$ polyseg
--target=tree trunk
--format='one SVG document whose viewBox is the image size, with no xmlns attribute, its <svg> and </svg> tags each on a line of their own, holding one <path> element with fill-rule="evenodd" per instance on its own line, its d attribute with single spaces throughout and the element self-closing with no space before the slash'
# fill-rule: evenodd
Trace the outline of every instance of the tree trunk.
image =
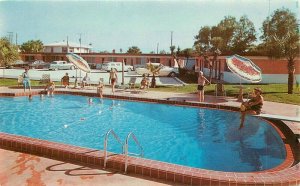
<svg viewBox="0 0 300 186">
<path fill-rule="evenodd" d="M 290 59 L 292 58 L 288 59 L 288 94 L 293 94 L 294 76 L 295 70 L 295 63 L 294 59 Z"/>
</svg>

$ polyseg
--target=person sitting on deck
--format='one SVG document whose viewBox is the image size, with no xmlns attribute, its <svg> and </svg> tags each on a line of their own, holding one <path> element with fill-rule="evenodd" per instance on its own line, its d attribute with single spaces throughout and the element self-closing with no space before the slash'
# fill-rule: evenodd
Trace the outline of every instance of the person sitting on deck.
<svg viewBox="0 0 300 186">
<path fill-rule="evenodd" d="M 65 75 L 66 76 L 63 76 L 61 80 L 61 84 L 66 88 L 68 88 L 69 84 L 69 77 L 67 72 Z"/>
<path fill-rule="evenodd" d="M 247 102 L 243 102 L 241 106 L 241 121 L 239 129 L 243 128 L 244 124 L 244 122 L 246 114 L 250 114 L 257 115 L 261 113 L 261 111 L 263 104 L 264 99 L 263 98 L 261 94 L 262 94 L 262 90 L 259 88 L 254 88 L 254 94 L 252 98 L 248 101 Z"/>
<path fill-rule="evenodd" d="M 90 77 L 89 79 L 88 74 L 87 72 L 85 76 L 82 80 L 81 87 L 84 88 L 88 83 L 89 85 Z"/>
<path fill-rule="evenodd" d="M 140 84 L 141 84 L 140 87 L 140 89 L 144 89 L 149 87 L 149 80 L 146 76 L 146 74 L 143 74 L 143 77 Z"/>
<path fill-rule="evenodd" d="M 52 97 L 55 89 L 55 83 L 54 82 L 50 80 L 50 82 L 46 85 L 45 90 L 46 92 L 47 90 L 47 94 L 48 96 L 51 95 Z"/>
<path fill-rule="evenodd" d="M 97 92 L 100 98 L 103 98 L 103 93 L 104 85 L 102 80 L 100 79 L 99 83 L 97 87 Z"/>
</svg>

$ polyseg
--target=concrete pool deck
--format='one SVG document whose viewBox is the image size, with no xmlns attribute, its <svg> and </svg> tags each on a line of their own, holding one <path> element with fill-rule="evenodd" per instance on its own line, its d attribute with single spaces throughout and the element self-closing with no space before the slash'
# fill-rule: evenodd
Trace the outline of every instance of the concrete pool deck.
<svg viewBox="0 0 300 186">
<path fill-rule="evenodd" d="M 83 185 L 126 185 L 128 182 L 128 185 L 175 185 L 174 182 L 162 182 L 156 179 L 146 180 L 135 177 L 125 176 L 121 174 L 108 173 L 98 169 L 93 170 L 90 168 L 92 172 L 102 175 L 102 176 L 96 175 L 92 179 L 87 177 L 75 176 L 67 174 L 68 170 L 73 168 L 77 171 L 81 166 L 76 165 L 32 155 L 16 152 L 4 150 L 0 150 L 0 185 L 12 185 L 10 183 L 22 185 L 30 185 L 30 180 L 36 179 L 35 185 Z M 196 102 L 197 98 L 195 94 L 170 93 L 150 91 L 143 93 L 138 93 L 135 91 L 128 91 L 118 90 L 115 94 L 115 96 L 123 96 L 137 98 L 163 99 L 184 101 L 189 102 Z M 269 102 L 265 102 L 263 108 L 263 112 L 269 114 L 273 114 L 286 116 L 299 117 L 299 107 L 300 106 Z M 213 96 L 206 96 L 205 102 L 219 105 L 239 107 L 240 103 L 236 101 L 236 98 L 216 98 Z M 10 89 L 1 87 L 0 90 L 0 95 L 6 94 L 8 97 L 10 93 L 19 94 L 23 94 L 23 89 Z M 299 123 L 294 122 L 290 122 L 291 125 L 295 134 L 299 134 Z M 95 93 L 95 89 L 85 90 L 70 89 L 67 91 L 78 92 Z M 50 171 L 48 167 L 52 165 L 57 165 L 59 170 L 66 169 L 66 171 L 58 171 L 54 173 Z M 22 167 L 24 175 L 20 175 L 16 174 L 22 169 L 17 169 L 18 166 Z M 106 88 L 104 92 L 105 95 L 110 96 L 110 89 Z M 299 182 L 292 180 L 291 185 L 300 184 Z M 37 92 L 43 89 L 34 89 L 33 92 Z M 38 162 L 34 166 L 29 163 L 31 162 Z M 102 174 L 112 175 L 104 178 Z M 65 91 L 65 89 L 59 89 L 58 87 L 57 91 Z M 299 167 L 293 171 L 299 172 Z M 2 184 L 1 180 L 7 181 Z M 222 183 L 226 186 L 230 184 Z M 208 186 L 213 184 L 209 184 L 206 182 Z M 38 171 L 43 174 L 38 174 Z M 21 164 L 25 161 L 24 165 Z M 279 109 L 273 109 L 275 108 L 281 108 Z M 10 164 L 5 164 L 10 162 Z"/>
</svg>

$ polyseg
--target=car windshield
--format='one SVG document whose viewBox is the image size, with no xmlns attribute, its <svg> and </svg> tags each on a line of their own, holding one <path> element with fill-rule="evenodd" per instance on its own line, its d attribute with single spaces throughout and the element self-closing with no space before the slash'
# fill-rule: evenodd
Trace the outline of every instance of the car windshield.
<svg viewBox="0 0 300 186">
<path fill-rule="evenodd" d="M 57 64 L 57 62 L 53 62 L 50 64 Z"/>
<path fill-rule="evenodd" d="M 108 66 L 108 64 L 107 63 L 103 63 L 102 66 Z"/>
</svg>

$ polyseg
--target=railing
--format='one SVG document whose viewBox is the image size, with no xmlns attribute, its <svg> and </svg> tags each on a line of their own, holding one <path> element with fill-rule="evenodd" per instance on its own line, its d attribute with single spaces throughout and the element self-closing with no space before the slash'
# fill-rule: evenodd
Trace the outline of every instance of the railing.
<svg viewBox="0 0 300 186">
<path fill-rule="evenodd" d="M 120 139 L 115 132 L 111 129 L 106 133 L 104 143 L 104 168 L 106 168 L 106 164 L 108 159 L 107 154 L 107 150 L 108 138 L 111 133 L 120 145 L 121 143 L 122 148 L 122 152 L 124 155 L 124 145 L 121 141 Z"/>
<path fill-rule="evenodd" d="M 143 157 L 144 156 L 144 152 L 143 148 L 138 141 L 135 135 L 133 134 L 135 133 L 130 132 L 127 137 L 125 143 L 124 147 L 125 153 L 124 151 L 125 157 L 125 174 L 127 171 L 128 161 L 128 157 L 129 153 L 131 155 L 139 156 Z M 141 152 L 140 154 L 130 153 L 128 151 L 128 145 L 129 139 L 131 136 L 132 138 L 135 142 L 137 146 L 138 146 Z"/>
</svg>

